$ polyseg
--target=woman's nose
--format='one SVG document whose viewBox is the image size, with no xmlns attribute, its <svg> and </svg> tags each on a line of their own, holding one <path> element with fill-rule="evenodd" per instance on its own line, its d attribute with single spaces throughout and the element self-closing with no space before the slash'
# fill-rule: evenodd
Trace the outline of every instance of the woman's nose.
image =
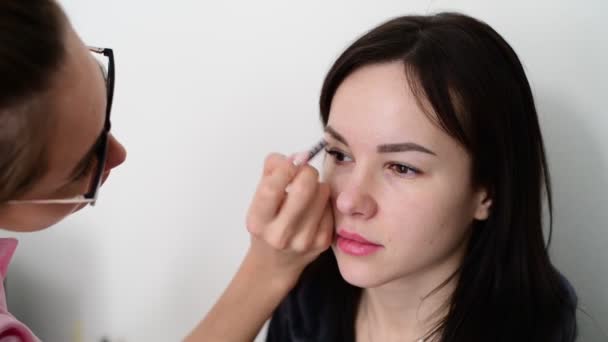
<svg viewBox="0 0 608 342">
<path fill-rule="evenodd" d="M 104 172 L 109 171 L 123 163 L 125 161 L 127 152 L 123 145 L 110 133 L 108 137 L 108 150 L 106 163 Z"/>
<path fill-rule="evenodd" d="M 354 185 L 353 185 L 337 193 L 336 204 L 337 209 L 344 215 L 358 217 L 364 219 L 368 219 L 374 216 L 377 210 L 377 204 L 370 194 L 365 191 L 360 185 Z"/>
</svg>

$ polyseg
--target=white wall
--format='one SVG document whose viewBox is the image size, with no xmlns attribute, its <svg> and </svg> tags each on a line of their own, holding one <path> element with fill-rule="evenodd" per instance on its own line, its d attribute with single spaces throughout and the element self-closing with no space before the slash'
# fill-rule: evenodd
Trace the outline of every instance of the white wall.
<svg viewBox="0 0 608 342">
<path fill-rule="evenodd" d="M 358 35 L 392 16 L 445 9 L 460 10 L 491 23 L 514 47 L 526 66 L 538 102 L 553 174 L 555 196 L 554 261 L 572 281 L 580 295 L 581 305 L 601 326 L 608 327 L 608 213 L 608 119 L 605 115 L 608 73 L 607 0 L 574 1 L 480 1 L 344 1 L 173 1 L 63 0 L 63 5 L 87 43 L 115 48 L 117 67 L 116 97 L 113 114 L 114 132 L 127 146 L 130 156 L 104 189 L 97 207 L 85 210 L 48 231 L 19 237 L 21 242 L 9 275 L 9 306 L 47 341 L 88 341 L 99 341 L 104 334 L 116 341 L 176 341 L 183 337 L 203 316 L 227 284 L 249 243 L 243 219 L 266 152 L 275 151 L 289 153 L 310 146 L 320 135 L 317 102 L 322 79 L 336 55 Z M 598 329 L 585 329 L 586 341 L 602 341 Z"/>
</svg>

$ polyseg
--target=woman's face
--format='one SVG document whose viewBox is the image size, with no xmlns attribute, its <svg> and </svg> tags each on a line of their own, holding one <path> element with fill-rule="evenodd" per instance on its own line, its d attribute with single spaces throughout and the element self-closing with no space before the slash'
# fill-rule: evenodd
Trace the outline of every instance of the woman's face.
<svg viewBox="0 0 608 342">
<path fill-rule="evenodd" d="M 104 127 L 107 93 L 104 76 L 99 63 L 71 27 L 66 33 L 65 40 L 67 55 L 65 61 L 56 75 L 49 93 L 45 99 L 48 103 L 48 114 L 52 116 L 47 148 L 48 170 L 32 188 L 17 200 L 40 199 L 55 199 L 68 198 L 85 194 L 89 188 L 96 161 L 92 150 Z M 21 231 L 30 231 L 43 229 L 59 221 L 71 213 L 83 207 L 83 204 L 32 204 L 21 203 L 5 205 L 2 210 L 0 223 L 2 228 Z M 109 176 L 110 170 L 122 163 L 126 157 L 126 150 L 110 133 L 108 140 L 108 153 L 103 177 L 104 181 Z"/>
<path fill-rule="evenodd" d="M 471 178 L 471 159 L 463 147 L 446 133 L 423 112 L 410 90 L 402 62 L 365 66 L 348 76 L 338 89 L 333 99 L 326 132 L 328 154 L 323 164 L 324 178 L 331 186 L 337 241 L 332 245 L 342 276 L 351 284 L 364 288 L 375 287 L 398 280 L 413 279 L 426 275 L 437 280 L 437 285 L 458 266 L 464 251 L 473 219 L 487 219 L 491 201 L 486 199 L 486 192 L 473 186 Z M 360 243 L 363 238 L 370 243 Z"/>
</svg>

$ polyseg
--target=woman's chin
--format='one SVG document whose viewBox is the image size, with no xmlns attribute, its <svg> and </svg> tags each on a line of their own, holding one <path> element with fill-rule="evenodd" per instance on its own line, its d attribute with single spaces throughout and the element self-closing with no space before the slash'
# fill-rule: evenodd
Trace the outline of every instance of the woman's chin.
<svg viewBox="0 0 608 342">
<path fill-rule="evenodd" d="M 375 268 L 370 265 L 361 264 L 354 262 L 351 260 L 345 260 L 337 255 L 337 262 L 340 273 L 343 279 L 348 283 L 354 286 L 362 288 L 371 288 L 379 286 L 383 283 L 376 272 Z"/>
</svg>

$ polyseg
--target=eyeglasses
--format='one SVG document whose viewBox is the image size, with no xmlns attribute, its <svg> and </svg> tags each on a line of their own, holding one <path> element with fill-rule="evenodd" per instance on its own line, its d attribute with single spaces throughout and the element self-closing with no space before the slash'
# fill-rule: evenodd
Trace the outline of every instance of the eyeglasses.
<svg viewBox="0 0 608 342">
<path fill-rule="evenodd" d="M 91 52 L 105 56 L 108 60 L 108 64 L 106 77 L 107 99 L 105 122 L 103 130 L 95 145 L 96 168 L 91 179 L 88 190 L 85 194 L 70 198 L 56 199 L 24 200 L 16 200 L 8 201 L 9 204 L 29 203 L 32 204 L 70 204 L 87 203 L 93 205 L 96 203 L 103 178 L 103 174 L 106 164 L 108 149 L 108 137 L 111 127 L 110 117 L 113 99 L 115 74 L 115 67 L 113 50 L 108 48 L 88 47 Z"/>
</svg>

